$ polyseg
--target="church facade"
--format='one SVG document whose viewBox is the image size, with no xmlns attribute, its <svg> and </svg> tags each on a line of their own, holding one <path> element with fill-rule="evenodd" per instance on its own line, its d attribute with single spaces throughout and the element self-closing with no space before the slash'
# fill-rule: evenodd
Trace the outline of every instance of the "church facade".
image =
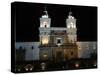
<svg viewBox="0 0 100 75">
<path fill-rule="evenodd" d="M 72 59 L 83 58 L 90 58 L 91 53 L 97 53 L 97 45 L 96 41 L 91 42 L 89 41 L 84 42 L 80 41 L 77 41 L 77 32 L 76 21 L 75 17 L 71 15 L 72 13 L 73 12 L 69 12 L 69 14 L 67 18 L 66 19 L 66 27 L 51 27 L 51 19 L 48 14 L 47 10 L 45 10 L 45 15 L 42 15 L 42 17 L 40 17 L 40 21 L 39 34 L 39 41 L 37 42 L 16 42 L 15 45 L 17 51 L 19 47 L 22 46 L 22 48 L 25 48 L 25 59 L 26 61 L 33 60 L 43 60 L 58 61 L 56 62 L 60 61 L 64 61 Z"/>
<path fill-rule="evenodd" d="M 76 25 L 76 19 L 71 15 L 71 11 L 69 14 L 68 19 L 66 19 L 66 27 L 51 27 L 51 17 L 50 19 L 46 10 L 44 12 L 47 14 L 43 15 L 42 16 L 40 19 L 40 28 L 39 26 L 40 35 L 39 33 L 40 39 L 40 48 L 39 46 L 40 50 L 39 54 L 40 56 L 40 60 L 51 60 L 58 61 L 62 61 L 74 58 L 78 58 L 78 47 L 76 42 L 77 40 L 77 32 L 76 34 L 77 30 Z"/>
</svg>

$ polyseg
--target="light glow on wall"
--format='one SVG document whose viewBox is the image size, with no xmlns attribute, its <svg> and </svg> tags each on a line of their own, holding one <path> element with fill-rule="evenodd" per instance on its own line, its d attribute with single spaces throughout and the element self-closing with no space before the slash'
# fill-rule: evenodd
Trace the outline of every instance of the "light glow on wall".
<svg viewBox="0 0 100 75">
<path fill-rule="evenodd" d="M 78 62 L 77 64 L 76 62 L 75 67 L 78 68 L 79 66 Z"/>
<path fill-rule="evenodd" d="M 71 28 L 76 28 L 75 23 L 74 25 L 71 21 L 70 24 L 66 27 Z"/>
<path fill-rule="evenodd" d="M 41 25 L 41 27 L 49 27 L 47 22 L 45 20 Z"/>
<path fill-rule="evenodd" d="M 43 37 L 42 40 L 42 44 L 48 44 L 49 40 L 48 37 Z"/>
<path fill-rule="evenodd" d="M 70 25 L 68 25 L 68 28 L 70 28 Z"/>
</svg>

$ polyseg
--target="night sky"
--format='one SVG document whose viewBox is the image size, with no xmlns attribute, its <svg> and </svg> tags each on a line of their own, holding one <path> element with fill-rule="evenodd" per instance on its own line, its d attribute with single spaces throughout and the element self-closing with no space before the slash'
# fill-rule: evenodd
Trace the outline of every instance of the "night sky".
<svg viewBox="0 0 100 75">
<path fill-rule="evenodd" d="M 49 15 L 51 19 L 51 27 L 65 27 L 66 25 L 66 21 L 65 21 L 68 16 L 68 14 L 71 8 L 72 14 L 77 20 L 77 25 L 76 23 L 77 29 L 78 42 L 79 41 L 97 41 L 97 7 L 80 6 L 64 5 L 47 4 L 33 3 L 17 2 L 16 2 L 12 4 L 12 8 L 11 10 L 15 20 L 15 30 L 16 40 L 17 42 L 24 41 L 30 42 L 31 41 L 39 41 L 39 32 L 38 28 L 40 25 L 40 23 L 39 18 L 44 14 L 43 12 L 45 7 L 46 7 Z"/>
</svg>

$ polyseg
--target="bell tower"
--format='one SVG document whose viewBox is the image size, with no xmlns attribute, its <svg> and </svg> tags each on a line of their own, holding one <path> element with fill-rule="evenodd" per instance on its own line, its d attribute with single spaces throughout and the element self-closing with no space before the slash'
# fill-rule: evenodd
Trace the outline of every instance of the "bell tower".
<svg viewBox="0 0 100 75">
<path fill-rule="evenodd" d="M 40 35 L 39 33 L 40 39 L 40 41 L 42 45 L 47 44 L 49 43 L 50 37 L 50 29 L 51 21 L 51 17 L 50 19 L 47 11 L 45 7 L 44 14 L 41 16 L 40 21 L 40 25 L 39 29 Z"/>
<path fill-rule="evenodd" d="M 77 40 L 77 32 L 76 23 L 76 19 L 72 16 L 72 12 L 69 12 L 68 18 L 66 19 L 67 29 L 68 39 L 70 43 L 75 43 Z"/>
</svg>

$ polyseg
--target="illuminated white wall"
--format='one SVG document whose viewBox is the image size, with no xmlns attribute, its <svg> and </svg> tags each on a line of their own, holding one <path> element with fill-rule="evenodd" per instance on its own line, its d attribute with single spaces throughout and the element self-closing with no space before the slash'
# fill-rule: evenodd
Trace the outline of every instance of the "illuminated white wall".
<svg viewBox="0 0 100 75">
<path fill-rule="evenodd" d="M 15 44 L 15 48 L 18 49 L 19 49 L 21 45 L 24 50 L 24 47 L 26 51 L 25 56 L 25 60 L 29 61 L 30 60 L 39 60 L 39 48 L 38 48 L 40 43 L 38 42 L 18 42 Z M 33 45 L 33 50 L 32 48 Z"/>
<path fill-rule="evenodd" d="M 49 18 L 40 18 L 40 27 L 45 27 L 46 24 L 46 27 L 50 27 L 51 21 L 51 19 Z"/>
</svg>

